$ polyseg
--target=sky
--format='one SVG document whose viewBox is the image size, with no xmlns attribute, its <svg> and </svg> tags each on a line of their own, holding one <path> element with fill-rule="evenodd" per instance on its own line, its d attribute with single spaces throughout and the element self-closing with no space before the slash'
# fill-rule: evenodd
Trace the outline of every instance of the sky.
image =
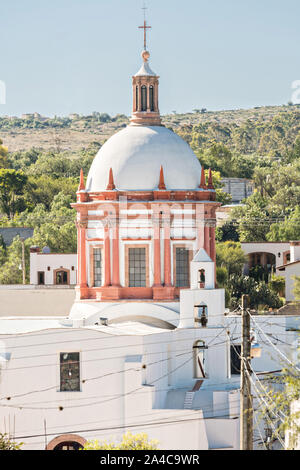
<svg viewBox="0 0 300 470">
<path fill-rule="evenodd" d="M 256 106 L 285 104 L 292 99 L 292 83 L 300 78 L 300 30 L 299 26 L 300 0 L 147 0 L 147 19 L 152 28 L 148 36 L 148 48 L 151 54 L 150 66 L 160 77 L 160 109 L 162 114 L 173 112 L 189 112 L 199 107 L 214 110 L 248 108 Z M 143 24 L 143 0 L 0 0 L 0 93 L 5 83 L 6 93 L 5 104 L 0 104 L 0 116 L 37 112 L 47 116 L 64 116 L 70 113 L 88 114 L 97 111 L 114 115 L 118 113 L 129 115 L 131 111 L 131 77 L 140 67 L 142 60 L 140 54 L 143 48 L 143 32 L 137 27 Z"/>
</svg>

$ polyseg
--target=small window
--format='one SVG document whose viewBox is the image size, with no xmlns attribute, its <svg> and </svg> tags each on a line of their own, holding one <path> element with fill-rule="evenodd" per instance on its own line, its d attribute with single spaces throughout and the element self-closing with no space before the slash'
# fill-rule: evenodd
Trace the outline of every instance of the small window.
<svg viewBox="0 0 300 470">
<path fill-rule="evenodd" d="M 185 248 L 176 248 L 176 287 L 189 287 L 189 250 Z"/>
<path fill-rule="evenodd" d="M 198 288 L 203 288 L 205 285 L 205 271 L 206 270 L 202 269 L 198 271 Z"/>
<path fill-rule="evenodd" d="M 129 248 L 128 252 L 129 264 L 129 287 L 146 287 L 146 248 Z"/>
<path fill-rule="evenodd" d="M 60 391 L 80 391 L 80 361 L 79 363 L 80 358 L 78 352 L 74 352 L 70 353 L 60 353 Z"/>
<path fill-rule="evenodd" d="M 205 352 L 207 348 L 204 341 L 200 340 L 195 343 L 193 347 L 194 355 L 194 374 L 195 378 L 204 378 L 206 377 L 205 362 Z"/>
<path fill-rule="evenodd" d="M 60 271 L 58 271 L 56 272 L 55 283 L 57 285 L 68 285 L 68 272 L 64 270 Z"/>
<path fill-rule="evenodd" d="M 45 275 L 44 271 L 42 272 L 38 272 L 38 285 L 44 285 L 45 283 Z"/>
<path fill-rule="evenodd" d="M 139 108 L 139 98 L 138 94 L 139 96 L 139 90 L 137 85 L 136 88 L 136 110 L 140 109 Z"/>
<path fill-rule="evenodd" d="M 94 251 L 94 260 L 93 258 L 94 266 L 94 287 L 98 287 L 102 286 L 102 249 L 100 248 L 95 248 Z"/>
<path fill-rule="evenodd" d="M 60 450 L 66 450 L 70 451 L 75 450 L 80 450 L 84 447 L 79 443 L 74 441 L 66 441 L 57 445 L 54 449 L 55 451 Z"/>
<path fill-rule="evenodd" d="M 150 107 L 150 109 L 153 113 L 154 109 L 154 87 L 152 86 L 150 86 L 149 93 Z"/>
<path fill-rule="evenodd" d="M 141 110 L 143 111 L 147 111 L 147 89 L 145 85 L 143 85 L 141 89 L 141 95 L 142 101 L 141 105 L 142 103 Z"/>
<path fill-rule="evenodd" d="M 240 374 L 241 370 L 241 358 L 240 360 L 241 352 L 241 345 L 231 345 L 230 347 L 231 367 L 231 375 L 236 375 Z"/>
</svg>

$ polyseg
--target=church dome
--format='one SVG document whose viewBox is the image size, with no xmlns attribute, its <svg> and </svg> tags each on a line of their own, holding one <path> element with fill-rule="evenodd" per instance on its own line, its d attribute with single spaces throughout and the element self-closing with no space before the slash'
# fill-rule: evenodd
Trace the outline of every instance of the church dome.
<svg viewBox="0 0 300 470">
<path fill-rule="evenodd" d="M 161 166 L 163 167 L 164 179 L 167 190 L 194 190 L 199 187 L 201 172 L 201 166 L 196 156 L 188 144 L 180 137 L 170 130 L 162 126 L 140 126 L 130 125 L 113 136 L 101 147 L 92 164 L 88 175 L 86 189 L 90 192 L 102 191 L 107 189 L 110 168 L 112 168 L 115 186 L 119 190 L 156 190 L 158 186 Z"/>
</svg>

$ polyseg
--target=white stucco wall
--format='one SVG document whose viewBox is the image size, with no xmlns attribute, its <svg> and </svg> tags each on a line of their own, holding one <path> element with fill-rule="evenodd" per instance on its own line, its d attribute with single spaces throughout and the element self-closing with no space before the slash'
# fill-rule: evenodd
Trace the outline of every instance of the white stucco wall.
<svg viewBox="0 0 300 470">
<path fill-rule="evenodd" d="M 40 253 L 30 253 L 30 284 L 34 285 L 38 285 L 38 272 L 44 272 L 45 280 L 45 285 L 54 285 L 54 270 L 61 268 L 69 270 L 70 281 L 70 285 L 76 285 L 77 267 L 77 254 L 56 254 L 52 253 L 48 254 Z"/>
<path fill-rule="evenodd" d="M 72 432 L 88 439 L 119 439 L 126 430 L 147 432 L 150 438 L 158 439 L 160 449 L 204 449 L 229 446 L 234 448 L 237 422 L 229 418 L 222 420 L 223 440 L 219 431 L 217 440 L 213 429 L 219 429 L 219 419 L 207 423 L 201 410 L 185 410 L 182 406 L 168 410 L 167 394 L 170 389 L 179 388 L 188 392 L 195 382 L 193 371 L 193 344 L 197 338 L 204 338 L 207 343 L 220 331 L 176 330 L 143 335 L 135 334 L 116 334 L 104 334 L 104 328 L 51 328 L 24 334 L 0 335 L 1 352 L 10 352 L 10 359 L 1 365 L 0 386 L 0 431 L 12 433 L 16 439 L 25 442 L 24 449 L 43 449 L 45 445 L 44 432 L 44 419 L 46 423 L 47 441 L 59 435 Z M 59 392 L 59 352 L 80 351 L 82 385 L 80 392 Z M 220 355 L 226 362 L 225 343 L 208 350 L 208 377 L 204 385 L 211 394 L 212 385 L 218 382 L 223 383 L 226 378 L 226 366 L 220 362 Z M 3 319 L 0 331 L 8 328 Z M 208 411 L 211 417 L 213 412 L 213 407 Z"/>
<path fill-rule="evenodd" d="M 276 261 L 276 266 L 281 266 L 284 262 L 283 253 L 290 250 L 290 242 L 254 242 L 248 243 L 242 241 L 241 246 L 245 254 L 248 255 L 252 253 L 257 253 L 261 252 L 268 253 L 275 255 Z"/>
<path fill-rule="evenodd" d="M 277 270 L 277 274 L 281 276 L 285 277 L 285 296 L 287 301 L 294 301 L 295 297 L 293 292 L 294 288 L 294 281 L 293 276 L 300 276 L 300 261 L 299 263 L 291 264 L 286 265 L 284 269 Z"/>
</svg>

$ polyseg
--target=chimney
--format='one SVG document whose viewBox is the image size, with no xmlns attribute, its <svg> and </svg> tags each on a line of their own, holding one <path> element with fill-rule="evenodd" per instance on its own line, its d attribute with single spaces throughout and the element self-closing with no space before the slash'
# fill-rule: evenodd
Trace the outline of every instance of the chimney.
<svg viewBox="0 0 300 470">
<path fill-rule="evenodd" d="M 300 261 L 300 241 L 290 241 L 290 262 Z"/>
</svg>

